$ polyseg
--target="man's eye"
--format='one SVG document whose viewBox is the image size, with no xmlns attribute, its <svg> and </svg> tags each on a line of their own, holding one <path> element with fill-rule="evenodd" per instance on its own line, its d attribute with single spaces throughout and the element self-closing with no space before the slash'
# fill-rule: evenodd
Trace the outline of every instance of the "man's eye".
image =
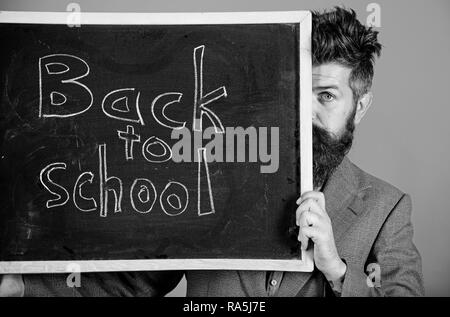
<svg viewBox="0 0 450 317">
<path fill-rule="evenodd" d="M 335 99 L 334 95 L 331 94 L 327 92 L 323 92 L 325 93 L 320 93 L 319 96 L 320 100 L 324 102 L 330 102 L 334 100 Z"/>
</svg>

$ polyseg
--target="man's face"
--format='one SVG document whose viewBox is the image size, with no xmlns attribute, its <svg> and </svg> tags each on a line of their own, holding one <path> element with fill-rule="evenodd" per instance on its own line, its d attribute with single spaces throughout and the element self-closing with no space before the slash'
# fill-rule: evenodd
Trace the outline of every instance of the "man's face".
<svg viewBox="0 0 450 317">
<path fill-rule="evenodd" d="M 349 78 L 351 71 L 349 68 L 337 64 L 332 63 L 328 64 L 324 64 L 313 67 L 313 74 L 312 83 L 313 93 L 312 112 L 313 116 L 312 120 L 313 126 L 313 151 L 314 159 L 313 163 L 314 185 L 315 190 L 322 187 L 329 176 L 340 163 L 349 150 L 352 144 L 355 120 L 355 116 L 358 108 L 353 99 L 353 93 L 349 85 Z"/>
<path fill-rule="evenodd" d="M 336 63 L 328 63 L 312 67 L 312 86 L 313 90 L 312 111 L 313 116 L 312 123 L 319 128 L 326 130 L 337 138 L 341 137 L 345 131 L 348 119 L 354 120 L 349 116 L 354 116 L 355 104 L 352 90 L 349 85 L 349 81 L 351 69 Z"/>
</svg>

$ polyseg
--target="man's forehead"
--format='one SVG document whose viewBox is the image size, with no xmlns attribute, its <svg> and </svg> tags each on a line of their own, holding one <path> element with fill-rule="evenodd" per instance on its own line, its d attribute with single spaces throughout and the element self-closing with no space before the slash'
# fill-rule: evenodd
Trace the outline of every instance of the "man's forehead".
<svg viewBox="0 0 450 317">
<path fill-rule="evenodd" d="M 314 86 L 335 86 L 348 85 L 349 77 L 351 72 L 350 68 L 339 64 L 333 63 L 327 63 L 329 64 L 324 64 L 313 66 L 312 71 L 312 78 Z"/>
</svg>

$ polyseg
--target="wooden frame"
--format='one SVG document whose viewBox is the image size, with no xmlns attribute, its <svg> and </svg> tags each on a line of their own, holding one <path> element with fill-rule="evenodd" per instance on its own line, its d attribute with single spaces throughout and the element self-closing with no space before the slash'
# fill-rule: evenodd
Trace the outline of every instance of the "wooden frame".
<svg viewBox="0 0 450 317">
<path fill-rule="evenodd" d="M 276 23 L 290 23 L 299 24 L 300 28 L 299 48 L 300 100 L 300 140 L 301 192 L 312 190 L 312 149 L 311 108 L 312 82 L 311 59 L 311 13 L 307 11 L 289 11 L 285 12 L 240 12 L 216 13 L 79 13 L 79 24 L 101 24 L 112 25 L 116 24 L 145 25 L 243 24 Z M 56 273 L 71 272 L 130 271 L 161 270 L 216 270 L 220 269 L 235 270 L 305 271 L 312 271 L 314 266 L 312 249 L 302 252 L 302 260 L 234 259 L 179 259 L 121 260 L 48 261 L 7 261 L 0 262 L 0 274 L 13 273 Z M 33 12 L 1 11 L 0 16 L 0 23 L 62 24 L 73 23 L 71 16 L 72 12 Z"/>
</svg>

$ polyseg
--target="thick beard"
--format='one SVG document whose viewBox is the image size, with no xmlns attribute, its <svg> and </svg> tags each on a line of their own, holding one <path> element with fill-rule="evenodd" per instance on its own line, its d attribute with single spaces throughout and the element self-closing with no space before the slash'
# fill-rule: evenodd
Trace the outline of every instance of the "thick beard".
<svg viewBox="0 0 450 317">
<path fill-rule="evenodd" d="M 322 188 L 328 178 L 334 171 L 337 168 L 351 148 L 353 140 L 354 123 L 355 111 L 349 117 L 346 124 L 345 130 L 339 138 L 325 130 L 317 126 L 313 125 L 313 176 L 314 189 Z"/>
</svg>

